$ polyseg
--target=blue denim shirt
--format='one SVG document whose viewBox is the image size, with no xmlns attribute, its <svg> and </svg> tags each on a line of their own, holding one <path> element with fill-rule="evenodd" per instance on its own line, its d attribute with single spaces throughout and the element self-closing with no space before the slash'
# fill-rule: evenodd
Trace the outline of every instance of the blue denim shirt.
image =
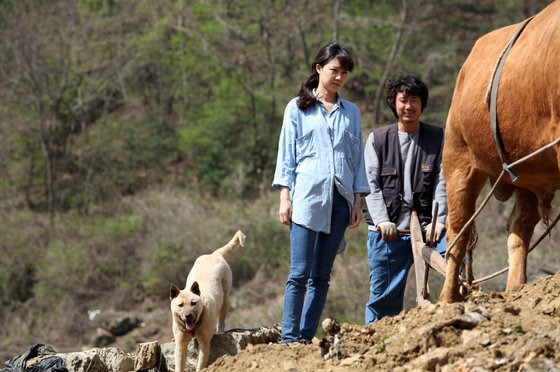
<svg viewBox="0 0 560 372">
<path fill-rule="evenodd" d="M 289 187 L 292 206 L 292 221 L 315 231 L 330 233 L 334 186 L 349 203 L 349 208 L 353 206 L 355 193 L 369 194 L 370 190 L 365 173 L 363 154 L 363 138 L 361 128 L 361 114 L 357 106 L 351 102 L 338 97 L 337 102 L 330 112 L 326 112 L 322 103 L 318 101 L 304 111 L 300 110 L 297 105 L 297 98 L 292 99 L 286 107 L 279 142 L 276 168 L 272 187 L 277 188 L 284 186 Z"/>
</svg>

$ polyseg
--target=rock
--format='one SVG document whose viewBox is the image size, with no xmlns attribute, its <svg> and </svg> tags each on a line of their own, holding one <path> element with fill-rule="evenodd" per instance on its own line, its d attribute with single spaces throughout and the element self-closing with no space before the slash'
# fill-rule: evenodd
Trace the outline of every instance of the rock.
<svg viewBox="0 0 560 372">
<path fill-rule="evenodd" d="M 55 354 L 63 360 L 69 372 L 105 372 L 108 370 L 106 365 L 101 359 L 95 349 L 86 351 L 78 352 Z"/>
<path fill-rule="evenodd" d="M 319 344 L 321 350 L 321 354 L 324 360 L 334 358 L 338 358 L 342 356 L 340 350 L 341 338 L 339 334 L 341 329 L 339 324 L 335 319 L 327 318 L 322 322 L 322 327 L 325 332 L 327 337 L 321 340 Z M 362 328 L 361 332 L 367 332 L 367 328 Z"/>
<path fill-rule="evenodd" d="M 357 354 L 341 360 L 339 365 L 342 367 L 355 367 L 361 364 L 361 363 L 364 358 L 364 356 L 359 354 Z"/>
<path fill-rule="evenodd" d="M 168 368 L 169 369 L 175 371 L 174 350 L 175 346 L 174 342 L 169 342 L 160 345 L 160 350 Z"/>
<path fill-rule="evenodd" d="M 413 369 L 423 371 L 435 371 L 437 366 L 441 367 L 449 363 L 448 362 L 451 350 L 448 348 L 441 347 L 443 348 L 437 348 L 426 353 L 413 360 L 410 364 L 410 366 Z"/>
<path fill-rule="evenodd" d="M 441 367 L 441 372 L 489 372 L 495 370 L 494 365 L 494 359 L 487 352 L 475 354 L 467 358 L 460 359 L 453 363 Z"/>
<path fill-rule="evenodd" d="M 467 347 L 474 347 L 477 345 L 488 346 L 491 342 L 490 338 L 488 334 L 480 330 L 475 329 L 473 330 L 463 330 L 461 334 L 462 344 Z"/>
<path fill-rule="evenodd" d="M 521 367 L 518 371 L 525 372 L 530 372 L 551 371 L 560 371 L 560 365 L 553 360 L 546 358 L 540 357 L 531 360 Z"/>
<path fill-rule="evenodd" d="M 107 324 L 106 328 L 109 332 L 115 336 L 120 336 L 124 335 L 128 333 L 137 327 L 142 323 L 141 319 L 127 315 L 125 315 L 113 320 L 108 324 Z"/>
<path fill-rule="evenodd" d="M 134 371 L 146 371 L 155 368 L 160 372 L 167 371 L 167 367 L 166 360 L 163 355 L 160 347 L 157 341 L 151 342 L 138 344 L 134 360 Z"/>
<path fill-rule="evenodd" d="M 114 347 L 104 348 L 96 348 L 80 352 L 62 353 L 56 353 L 54 349 L 47 346 L 38 352 L 38 357 L 33 357 L 33 364 L 45 358 L 55 356 L 61 358 L 69 372 L 114 372 L 147 371 L 156 368 L 160 372 L 166 372 L 170 369 L 174 370 L 174 342 L 160 344 L 156 341 L 138 344 L 135 357 Z M 280 331 L 278 327 L 267 328 L 263 327 L 258 329 L 234 330 L 224 334 L 217 334 L 212 338 L 209 363 L 224 355 L 234 356 L 250 345 L 276 343 L 280 341 Z M 187 362 L 189 368 L 195 370 L 198 357 L 198 350 L 195 340 L 189 344 Z"/>
<path fill-rule="evenodd" d="M 69 372 L 94 372 L 98 371 L 111 372 L 126 372 L 134 370 L 134 360 L 131 355 L 122 351 L 115 347 L 110 347 L 112 348 L 93 349 L 80 352 L 64 353 L 58 353 L 57 356 L 64 360 Z"/>
<path fill-rule="evenodd" d="M 116 340 L 116 339 L 113 334 L 112 334 L 108 331 L 102 328 L 97 328 L 96 333 L 91 342 L 92 346 L 96 348 L 101 348 L 106 347 L 113 344 Z"/>
<path fill-rule="evenodd" d="M 126 334 L 133 330 L 142 324 L 142 320 L 141 319 L 126 312 L 125 312 L 111 310 L 103 312 L 99 312 L 97 316 L 92 320 L 94 325 L 107 331 L 114 336 L 121 336 Z"/>
<path fill-rule="evenodd" d="M 157 365 L 157 360 L 159 355 L 161 351 L 158 342 L 154 341 L 155 342 L 142 343 L 137 345 L 135 356 L 134 371 L 147 370 L 153 368 Z"/>
<path fill-rule="evenodd" d="M 511 305 L 506 305 L 503 310 L 504 310 L 504 312 L 514 315 L 519 315 L 519 314 L 521 311 L 522 310 L 518 307 Z"/>
<path fill-rule="evenodd" d="M 334 335 L 340 331 L 340 326 L 336 320 L 334 319 L 329 318 L 325 318 L 322 323 L 322 327 L 325 332 L 325 333 Z"/>
<path fill-rule="evenodd" d="M 109 348 L 95 349 L 80 352 L 64 353 L 51 353 L 47 354 L 43 353 L 34 358 L 27 360 L 27 367 L 40 362 L 45 358 L 54 357 L 61 359 L 69 372 L 94 372 L 98 371 L 111 372 L 126 372 L 134 370 L 134 360 L 132 356 L 114 347 Z"/>
<path fill-rule="evenodd" d="M 130 371 L 134 369 L 134 359 L 131 354 L 126 353 L 122 351 L 115 347 L 109 347 L 111 348 L 96 349 L 97 353 L 100 358 L 105 364 L 109 372 L 126 372 Z"/>
<path fill-rule="evenodd" d="M 474 343 L 478 343 L 478 341 L 481 337 L 483 333 L 482 331 L 478 330 L 474 329 L 476 330 L 464 330 L 461 334 L 462 344 L 466 346 L 468 346 Z"/>
<path fill-rule="evenodd" d="M 552 335 L 544 333 L 537 333 L 539 334 L 530 335 L 523 346 L 519 348 L 515 354 L 515 362 L 521 363 L 528 362 L 533 359 L 547 357 L 554 354 L 554 350 L 557 350 L 560 346 L 557 339 Z"/>
<path fill-rule="evenodd" d="M 269 328 L 265 327 L 243 330 L 239 329 L 231 330 L 223 334 L 217 334 L 212 338 L 208 363 L 209 365 L 223 355 L 232 356 L 237 354 L 249 345 L 276 343 L 280 341 L 281 336 L 280 329 L 276 327 Z M 174 342 L 161 344 L 161 352 L 169 369 L 175 369 L 174 356 Z M 187 368 L 195 369 L 198 358 L 198 347 L 195 339 L 189 343 L 187 355 Z"/>
</svg>

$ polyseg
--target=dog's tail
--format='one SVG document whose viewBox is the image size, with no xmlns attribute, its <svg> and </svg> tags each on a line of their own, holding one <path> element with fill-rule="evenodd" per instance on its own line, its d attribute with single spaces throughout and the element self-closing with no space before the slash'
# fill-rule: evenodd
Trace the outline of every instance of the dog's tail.
<svg viewBox="0 0 560 372">
<path fill-rule="evenodd" d="M 230 256 L 229 255 L 236 251 L 239 246 L 244 246 L 245 236 L 241 231 L 242 230 L 238 230 L 228 244 L 214 251 L 214 254 L 216 254 L 220 255 L 226 259 Z"/>
</svg>

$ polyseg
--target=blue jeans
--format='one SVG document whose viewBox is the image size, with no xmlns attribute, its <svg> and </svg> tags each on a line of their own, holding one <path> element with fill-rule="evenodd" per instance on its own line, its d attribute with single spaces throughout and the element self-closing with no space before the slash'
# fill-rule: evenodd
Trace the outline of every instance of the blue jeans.
<svg viewBox="0 0 560 372">
<path fill-rule="evenodd" d="M 331 223 L 331 233 L 327 234 L 314 231 L 292 222 L 290 230 L 291 259 L 290 272 L 286 285 L 285 290 L 282 325 L 282 341 L 289 343 L 303 339 L 311 340 L 315 335 L 326 299 L 329 286 L 330 275 L 338 249 L 343 238 L 350 219 L 350 209 L 347 201 L 335 189 Z"/>
<path fill-rule="evenodd" d="M 402 311 L 403 307 L 404 294 L 408 273 L 413 262 L 413 256 L 410 235 L 400 235 L 396 241 L 390 242 L 386 242 L 381 238 L 381 234 L 376 231 L 369 230 L 367 239 L 368 255 L 368 260 L 370 271 L 370 279 L 369 300 L 365 308 L 365 323 L 367 324 L 380 319 L 386 316 L 393 316 L 398 314 Z M 445 256 L 446 246 L 446 241 L 445 234 L 436 245 L 436 250 L 443 256 Z"/>
</svg>

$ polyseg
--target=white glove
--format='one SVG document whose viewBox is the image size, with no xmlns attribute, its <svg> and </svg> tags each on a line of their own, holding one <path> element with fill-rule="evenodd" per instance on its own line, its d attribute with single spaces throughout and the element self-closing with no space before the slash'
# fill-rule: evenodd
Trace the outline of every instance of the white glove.
<svg viewBox="0 0 560 372">
<path fill-rule="evenodd" d="M 426 240 L 434 243 L 439 241 L 442 236 L 443 232 L 445 229 L 445 225 L 441 223 L 437 222 L 434 231 L 434 237 L 430 240 L 430 235 L 432 231 L 432 223 L 428 224 L 425 229 L 426 233 Z"/>
<path fill-rule="evenodd" d="M 392 222 L 388 221 L 386 221 L 378 224 L 377 223 L 377 228 L 380 233 L 381 233 L 382 237 L 383 240 L 388 241 L 392 241 L 396 240 L 397 236 L 397 231 L 396 224 Z"/>
</svg>

